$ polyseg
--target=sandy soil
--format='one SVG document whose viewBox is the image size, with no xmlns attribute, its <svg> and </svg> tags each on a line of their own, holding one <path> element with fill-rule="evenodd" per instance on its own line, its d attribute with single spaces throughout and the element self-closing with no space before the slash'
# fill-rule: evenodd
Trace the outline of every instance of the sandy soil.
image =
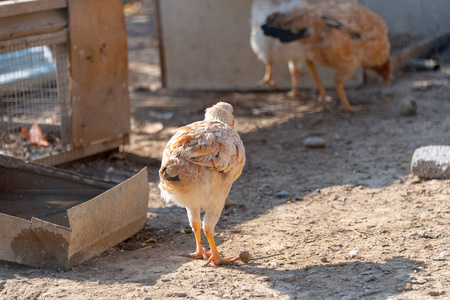
<svg viewBox="0 0 450 300">
<path fill-rule="evenodd" d="M 162 298 L 217 299 L 443 299 L 450 297 L 450 180 L 420 180 L 410 174 L 410 161 L 415 148 L 425 145 L 450 145 L 450 65 L 448 61 L 439 72 L 405 72 L 397 74 L 392 87 L 388 88 L 378 83 L 347 91 L 352 102 L 365 105 L 366 112 L 345 114 L 324 110 L 312 100 L 310 91 L 302 94 L 310 103 L 303 107 L 298 99 L 288 99 L 283 92 L 265 93 L 188 93 L 137 88 L 131 92 L 133 130 L 130 143 L 118 153 L 108 154 L 62 166 L 84 174 L 120 182 L 148 166 L 150 192 L 147 224 L 141 232 L 106 252 L 69 270 L 41 269 L 0 261 L 0 299 L 158 299 Z M 225 208 L 216 229 L 216 241 L 221 252 L 226 256 L 236 255 L 240 250 L 246 249 L 255 257 L 264 257 L 245 264 L 240 262 L 230 266 L 203 266 L 205 262 L 178 256 L 194 250 L 195 244 L 184 209 L 161 201 L 157 187 L 159 160 L 164 146 L 174 128 L 203 118 L 204 109 L 220 100 L 234 105 L 236 126 L 246 146 L 247 164 L 241 177 L 234 185 L 229 196 L 232 205 Z M 407 117 L 401 115 L 399 106 L 406 97 L 417 101 L 417 115 Z M 304 139 L 313 136 L 322 138 L 328 143 L 325 148 L 309 149 L 303 145 Z M 154 57 L 154 52 L 149 53 L 147 48 L 152 42 L 151 38 L 135 51 L 145 50 L 143 57 Z M 130 54 L 139 62 L 139 54 L 132 49 Z M 331 90 L 333 105 L 337 105 L 336 94 Z M 153 77 L 147 86 L 157 86 Z"/>
</svg>

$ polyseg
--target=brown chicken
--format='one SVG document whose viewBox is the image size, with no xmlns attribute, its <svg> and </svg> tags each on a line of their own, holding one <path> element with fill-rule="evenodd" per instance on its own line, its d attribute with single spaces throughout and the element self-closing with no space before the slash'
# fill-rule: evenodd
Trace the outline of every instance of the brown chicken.
<svg viewBox="0 0 450 300">
<path fill-rule="evenodd" d="M 199 121 L 177 129 L 175 134 L 170 140 L 164 150 L 163 154 L 162 165 L 159 172 L 160 178 L 159 188 L 164 201 L 172 201 L 186 208 L 190 224 L 195 235 L 196 241 L 196 252 L 186 255 L 193 258 L 208 260 L 206 264 L 213 262 L 217 265 L 233 263 L 239 257 L 227 258 L 221 258 L 214 241 L 214 228 L 220 217 L 227 196 L 233 183 L 240 176 L 245 163 L 245 149 L 238 133 L 234 130 L 233 109 L 231 104 L 220 102 L 205 111 L 205 121 Z M 211 248 L 211 252 L 205 252 L 201 242 L 201 220 L 200 216 L 201 210 L 205 212 L 203 219 L 203 230 Z"/>
<path fill-rule="evenodd" d="M 352 106 L 349 102 L 342 85 L 360 66 L 376 71 L 390 86 L 391 66 L 389 58 L 390 46 L 387 34 L 387 25 L 377 14 L 358 4 L 333 2 L 294 9 L 285 13 L 274 13 L 268 17 L 266 23 L 262 27 L 265 35 L 274 37 L 285 43 L 294 42 L 301 43 L 305 48 L 307 63 L 323 99 L 326 99 L 326 92 L 316 72 L 314 63 L 330 67 L 335 71 L 334 84 L 341 103 L 341 110 L 346 111 L 361 110 L 360 106 Z"/>
</svg>

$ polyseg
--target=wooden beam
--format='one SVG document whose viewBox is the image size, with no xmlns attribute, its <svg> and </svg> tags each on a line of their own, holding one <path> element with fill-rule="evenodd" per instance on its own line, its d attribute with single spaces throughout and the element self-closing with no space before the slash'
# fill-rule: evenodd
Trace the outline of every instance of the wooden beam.
<svg viewBox="0 0 450 300">
<path fill-rule="evenodd" d="M 0 41 L 0 54 L 8 52 L 20 50 L 32 47 L 36 47 L 46 45 L 48 45 L 51 40 L 51 44 L 64 43 L 68 41 L 68 29 L 63 29 L 58 31 L 50 33 L 38 34 L 30 36 L 13 39 L 8 40 Z"/>
<path fill-rule="evenodd" d="M 11 0 L 7 1 L 0 1 L 0 18 L 8 17 L 26 14 L 42 11 L 49 10 L 58 9 L 67 7 L 67 0 Z"/>
<path fill-rule="evenodd" d="M 72 85 L 71 93 L 72 125 L 72 140 L 71 144 L 73 148 L 85 147 L 98 140 L 112 139 L 118 136 L 130 134 L 130 104 L 128 92 L 128 63 L 127 40 L 122 0 L 69 0 L 70 61 Z"/>
<path fill-rule="evenodd" d="M 39 158 L 33 159 L 34 162 L 36 162 L 51 166 L 55 166 L 83 158 L 115 149 L 119 148 L 119 146 L 128 143 L 129 139 L 129 135 L 125 135 L 108 141 L 104 141 L 81 148 L 74 149 L 51 155 L 44 156 Z"/>
<path fill-rule="evenodd" d="M 167 87 L 167 80 L 165 63 L 165 59 L 164 50 L 162 26 L 161 17 L 160 0 L 155 0 L 156 6 L 156 17 L 157 21 L 158 39 L 159 43 L 158 44 L 160 63 L 160 67 L 161 75 L 160 75 L 162 87 L 165 88 Z"/>
<path fill-rule="evenodd" d="M 60 9 L 58 10 L 54 10 L 38 12 L 28 14 L 9 17 L 4 18 L 0 18 L 0 40 L 7 40 L 20 37 L 44 33 L 57 31 L 68 26 L 66 9 Z"/>
</svg>

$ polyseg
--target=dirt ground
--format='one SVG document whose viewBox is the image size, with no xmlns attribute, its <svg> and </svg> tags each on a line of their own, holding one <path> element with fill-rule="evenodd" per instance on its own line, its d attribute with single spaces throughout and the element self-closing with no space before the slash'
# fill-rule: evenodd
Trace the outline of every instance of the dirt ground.
<svg viewBox="0 0 450 300">
<path fill-rule="evenodd" d="M 0 260 L 0 299 L 257 299 L 449 299 L 450 293 L 450 180 L 420 180 L 410 174 L 411 157 L 416 148 L 426 145 L 450 145 L 450 50 L 442 53 L 443 67 L 438 71 L 397 73 L 391 88 L 375 83 L 346 91 L 352 103 L 365 105 L 365 112 L 348 114 L 325 110 L 313 100 L 313 93 L 305 90 L 302 95 L 310 102 L 305 106 L 300 105 L 300 99 L 288 99 L 283 92 L 235 93 L 191 93 L 159 90 L 157 75 L 132 82 L 132 132 L 130 144 L 116 152 L 65 165 L 64 168 L 88 175 L 119 182 L 128 178 L 144 167 L 148 168 L 150 190 L 147 223 L 142 231 L 112 249 L 69 270 L 38 269 Z M 229 196 L 231 205 L 225 208 L 216 228 L 216 241 L 221 252 L 226 256 L 233 256 L 243 249 L 260 258 L 245 264 L 241 262 L 228 266 L 203 266 L 205 261 L 193 260 L 178 255 L 194 251 L 195 243 L 184 208 L 162 202 L 157 188 L 159 162 L 163 148 L 174 128 L 203 118 L 204 109 L 219 101 L 228 101 L 235 109 L 235 124 L 246 146 L 247 161 L 243 174 L 233 186 Z M 155 38 L 135 39 L 144 21 L 130 26 L 130 60 L 138 63 L 143 60 L 154 67 L 157 62 Z M 400 106 L 404 99 L 416 99 L 417 115 L 402 116 Z M 311 149 L 303 145 L 306 137 L 321 137 L 327 142 L 327 147 Z M 336 93 L 330 90 L 333 106 L 337 106 Z"/>
</svg>

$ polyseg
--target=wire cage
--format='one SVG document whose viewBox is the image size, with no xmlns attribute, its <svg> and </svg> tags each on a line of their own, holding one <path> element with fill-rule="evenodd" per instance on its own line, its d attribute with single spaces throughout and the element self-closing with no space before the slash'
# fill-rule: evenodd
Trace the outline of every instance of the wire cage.
<svg viewBox="0 0 450 300">
<path fill-rule="evenodd" d="M 127 73 L 127 49 L 126 34 L 122 0 L 17 0 L 13 1 L 0 1 L 0 153 L 24 159 L 51 165 L 56 165 L 98 153 L 117 148 L 128 141 L 130 116 Z"/>
<path fill-rule="evenodd" d="M 1 149 L 5 154 L 26 159 L 31 159 L 44 156 L 59 151 L 70 149 L 70 137 L 69 106 L 68 99 L 70 82 L 68 68 L 68 56 L 67 33 L 65 34 L 42 36 L 38 39 L 24 41 L 17 43 L 10 43 L 0 49 L 0 133 Z M 24 140 L 24 133 L 30 130 L 31 124 L 37 124 L 46 134 L 46 138 L 53 147 L 35 147 Z"/>
</svg>

